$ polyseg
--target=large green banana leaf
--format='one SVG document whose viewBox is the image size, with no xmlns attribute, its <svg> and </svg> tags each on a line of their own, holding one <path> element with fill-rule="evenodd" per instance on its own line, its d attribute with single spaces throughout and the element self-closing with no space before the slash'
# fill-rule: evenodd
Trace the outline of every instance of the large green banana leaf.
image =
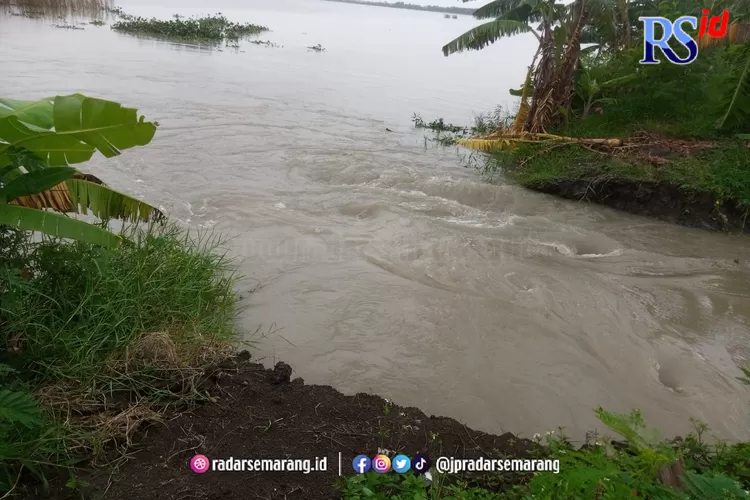
<svg viewBox="0 0 750 500">
<path fill-rule="evenodd" d="M 0 224 L 5 224 L 19 229 L 37 231 L 54 236 L 73 239 L 93 244 L 109 247 L 115 247 L 121 243 L 121 238 L 117 235 L 93 225 L 69 217 L 65 215 L 44 210 L 40 210 L 9 204 L 2 204 L 0 208 Z"/>
<path fill-rule="evenodd" d="M 7 188 L 0 187 L 0 202 L 5 201 L 30 208 L 41 209 L 49 208 L 61 212 L 87 214 L 89 210 L 100 219 L 119 219 L 132 222 L 141 221 L 163 221 L 166 217 L 160 210 L 147 203 L 110 188 L 95 176 L 77 171 L 71 167 L 50 167 L 29 152 L 23 150 L 22 154 L 15 155 L 13 164 L 0 170 L 0 183 L 7 184 Z M 23 166 L 27 173 L 21 170 L 19 166 Z M 19 190 L 22 185 L 25 189 Z"/>
<path fill-rule="evenodd" d="M 35 102 L 7 100 L 0 101 L 0 167 L 10 164 L 10 148 L 21 148 L 31 151 L 51 166 L 76 164 L 87 161 L 92 157 L 95 150 L 99 150 L 105 157 L 115 156 L 125 149 L 148 144 L 153 138 L 157 124 L 144 121 L 143 116 L 139 117 L 135 108 L 127 108 L 115 102 L 73 94 Z M 51 104 L 52 109 L 51 126 L 49 113 Z"/>
<path fill-rule="evenodd" d="M 118 218 L 131 221 L 162 220 L 165 216 L 151 205 L 113 190 L 97 180 L 93 183 L 86 175 L 66 166 L 89 160 L 97 149 L 106 157 L 118 156 L 122 150 L 148 144 L 152 139 L 158 123 L 145 122 L 144 117 L 139 117 L 135 108 L 126 108 L 115 102 L 74 94 L 35 101 L 0 99 L 0 223 L 57 236 L 108 246 L 116 245 L 121 241 L 120 237 L 100 228 L 72 218 L 44 210 L 48 208 L 63 212 L 92 213 L 102 219 Z"/>
<path fill-rule="evenodd" d="M 54 98 L 47 98 L 36 101 L 26 101 L 4 98 L 0 98 L 0 118 L 13 115 L 20 119 L 22 122 L 36 126 L 46 130 L 52 129 L 54 125 L 53 120 L 53 106 Z"/>
</svg>

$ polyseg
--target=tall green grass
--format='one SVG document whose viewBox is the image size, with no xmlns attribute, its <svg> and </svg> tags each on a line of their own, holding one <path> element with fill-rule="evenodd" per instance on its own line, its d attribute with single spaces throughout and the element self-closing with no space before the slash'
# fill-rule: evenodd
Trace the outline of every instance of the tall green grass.
<svg viewBox="0 0 750 500">
<path fill-rule="evenodd" d="M 115 250 L 36 236 L 0 225 L 0 339 L 5 347 L 0 353 L 0 494 L 13 488 L 24 471 L 32 472 L 44 485 L 47 466 L 72 467 L 74 456 L 91 457 L 111 440 L 130 440 L 130 428 L 121 435 L 115 425 L 101 426 L 109 418 L 126 411 L 142 422 L 156 416 L 166 405 L 201 397 L 196 388 L 206 366 L 223 358 L 231 350 L 236 316 L 233 265 L 220 250 L 223 240 L 211 235 L 191 235 L 172 225 L 144 231 L 133 227 L 124 231 L 128 240 Z M 71 476 L 71 488 L 76 486 L 75 476 Z"/>
<path fill-rule="evenodd" d="M 151 233 L 129 230 L 129 240 L 120 249 L 113 251 L 76 242 L 65 242 L 47 239 L 39 242 L 6 228 L 4 239 L 11 244 L 0 260 L 0 287 L 9 291 L 3 295 L 0 317 L 2 336 L 6 342 L 19 337 L 21 348 L 17 355 L 2 354 L 6 363 L 21 372 L 28 382 L 69 379 L 86 380 L 99 375 L 101 366 L 111 354 L 136 342 L 147 334 L 166 330 L 177 343 L 190 344 L 212 338 L 230 340 L 234 332 L 235 302 L 231 262 L 216 251 L 222 241 L 212 237 L 194 238 L 172 225 Z"/>
</svg>

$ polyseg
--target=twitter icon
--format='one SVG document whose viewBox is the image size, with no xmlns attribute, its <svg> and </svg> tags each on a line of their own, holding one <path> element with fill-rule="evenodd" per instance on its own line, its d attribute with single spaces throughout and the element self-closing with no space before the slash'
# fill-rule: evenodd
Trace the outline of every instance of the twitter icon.
<svg viewBox="0 0 750 500">
<path fill-rule="evenodd" d="M 392 468 L 395 472 L 400 473 L 406 473 L 410 469 L 411 463 L 410 458 L 404 455 L 400 454 L 395 456 L 392 460 Z"/>
</svg>

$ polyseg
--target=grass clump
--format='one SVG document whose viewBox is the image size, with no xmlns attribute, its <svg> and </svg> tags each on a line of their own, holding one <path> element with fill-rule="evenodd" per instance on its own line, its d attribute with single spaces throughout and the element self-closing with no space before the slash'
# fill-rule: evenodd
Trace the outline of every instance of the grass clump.
<svg viewBox="0 0 750 500">
<path fill-rule="evenodd" d="M 144 230 L 133 228 L 125 230 L 128 239 L 116 250 L 80 243 L 39 237 L 0 225 L 0 335 L 6 347 L 0 355 L 0 442 L 0 492 L 11 489 L 23 471 L 29 471 L 45 483 L 45 470 L 50 463 L 73 470 L 74 458 L 95 459 L 107 444 L 127 445 L 141 422 L 158 419 L 161 411 L 174 404 L 183 404 L 203 397 L 198 388 L 207 367 L 230 353 L 234 332 L 236 298 L 232 264 L 218 250 L 222 241 L 213 237 L 193 237 L 174 225 Z M 71 473 L 70 487 L 76 487 L 75 475 Z"/>
<path fill-rule="evenodd" d="M 210 16 L 186 18 L 175 14 L 172 20 L 161 20 L 154 18 L 149 19 L 141 17 L 135 17 L 119 13 L 123 19 L 110 26 L 114 30 L 131 34 L 146 35 L 184 41 L 195 41 L 218 42 L 229 40 L 237 40 L 269 30 L 267 27 L 248 23 L 243 24 L 231 22 L 220 13 Z"/>
<path fill-rule="evenodd" d="M 663 440 L 652 430 L 646 427 L 638 410 L 628 415 L 611 413 L 600 408 L 596 412 L 600 420 L 626 440 L 618 442 L 592 433 L 583 447 L 575 447 L 561 431 L 547 433 L 546 437 L 535 436 L 536 445 L 528 450 L 532 458 L 560 460 L 559 472 L 517 473 L 490 473 L 447 476 L 433 471 L 427 476 L 368 473 L 344 479 L 338 486 L 344 498 L 386 500 L 402 499 L 489 500 L 542 500 L 607 498 L 612 500 L 639 498 L 682 500 L 694 499 L 709 500 L 750 499 L 750 447 L 749 443 L 729 444 L 722 442 L 708 445 L 703 438 L 707 430 L 705 424 L 693 421 L 695 430 L 684 439 Z"/>
</svg>

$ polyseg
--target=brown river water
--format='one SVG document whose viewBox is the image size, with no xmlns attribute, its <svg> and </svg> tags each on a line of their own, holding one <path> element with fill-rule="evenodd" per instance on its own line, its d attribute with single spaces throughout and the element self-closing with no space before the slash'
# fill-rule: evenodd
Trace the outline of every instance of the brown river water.
<svg viewBox="0 0 750 500">
<path fill-rule="evenodd" d="M 671 435 L 687 431 L 689 416 L 707 421 L 717 435 L 732 439 L 750 438 L 750 392 L 737 381 L 738 365 L 750 364 L 750 268 L 748 239 L 673 226 L 600 207 L 557 199 L 504 183 L 485 184 L 454 148 L 425 147 L 424 136 L 410 126 L 411 113 L 463 123 L 498 104 L 514 106 L 506 90 L 519 85 L 535 48 L 531 38 L 506 39 L 484 51 L 443 58 L 439 47 L 474 24 L 471 18 L 307 0 L 226 0 L 222 2 L 159 0 L 158 7 L 144 1 L 122 3 L 127 12 L 164 17 L 221 11 L 231 19 L 268 25 L 273 31 L 257 38 L 278 43 L 277 49 L 246 43 L 219 51 L 139 38 L 88 25 L 85 30 L 56 29 L 47 21 L 0 16 L 0 95 L 26 99 L 75 92 L 122 101 L 162 124 L 152 145 L 85 166 L 116 187 L 164 206 L 173 217 L 195 228 L 219 230 L 231 237 L 228 245 L 243 273 L 241 329 L 267 364 L 284 359 L 309 383 L 329 384 L 345 393 L 372 392 L 401 404 L 452 417 L 487 432 L 513 431 L 528 436 L 563 426 L 574 438 L 602 426 L 591 411 L 599 406 L 618 412 L 640 407 L 648 423 Z M 328 50 L 319 54 L 305 48 L 318 43 Z"/>
</svg>

